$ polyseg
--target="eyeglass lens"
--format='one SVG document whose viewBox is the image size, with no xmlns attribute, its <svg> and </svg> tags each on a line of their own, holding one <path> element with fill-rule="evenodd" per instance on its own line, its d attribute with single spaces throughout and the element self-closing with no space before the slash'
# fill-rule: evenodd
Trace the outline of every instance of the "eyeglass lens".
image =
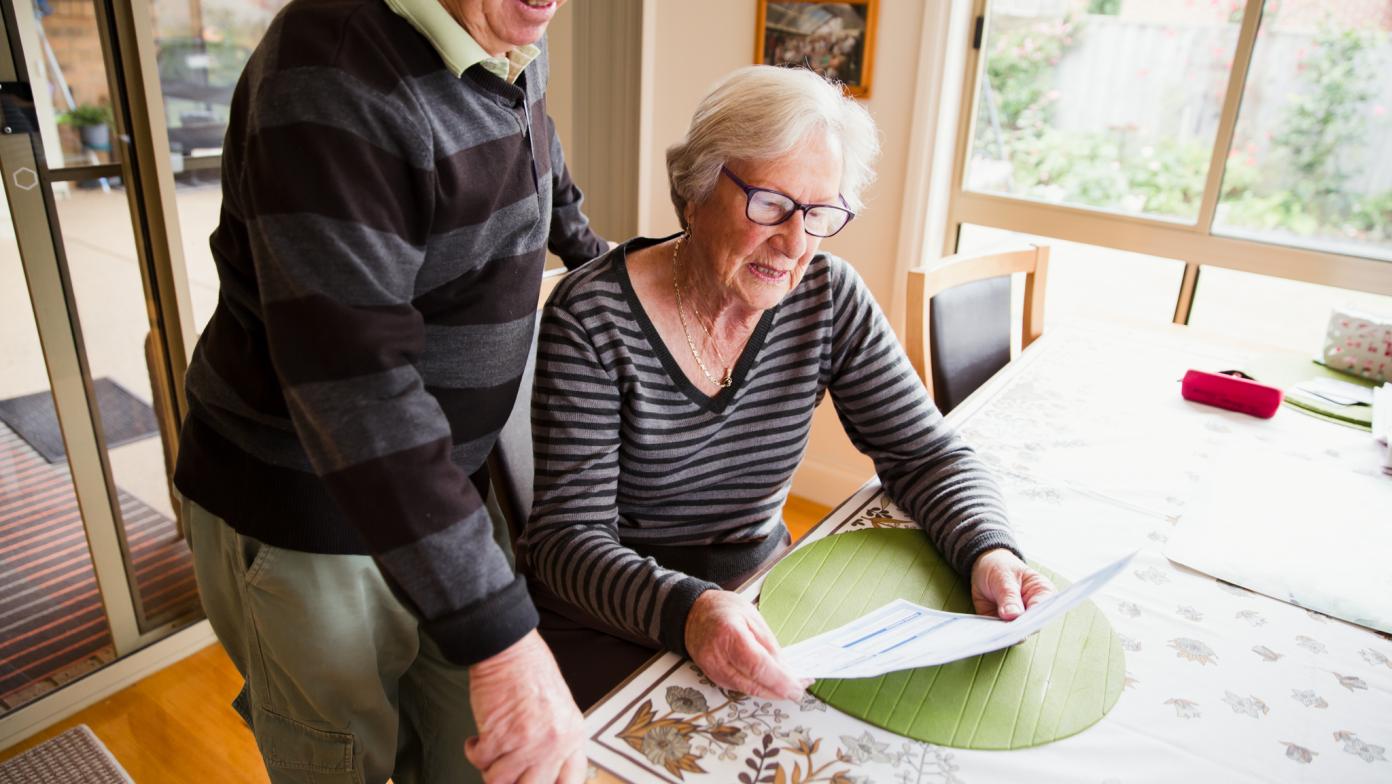
<svg viewBox="0 0 1392 784">
<path fill-rule="evenodd" d="M 747 217 L 754 222 L 765 225 L 775 225 L 788 218 L 797 205 L 789 198 L 770 191 L 758 190 L 749 194 Z M 806 210 L 804 216 L 804 228 L 807 233 L 817 236 L 829 236 L 839 231 L 849 219 L 849 213 L 831 206 L 817 206 Z"/>
</svg>

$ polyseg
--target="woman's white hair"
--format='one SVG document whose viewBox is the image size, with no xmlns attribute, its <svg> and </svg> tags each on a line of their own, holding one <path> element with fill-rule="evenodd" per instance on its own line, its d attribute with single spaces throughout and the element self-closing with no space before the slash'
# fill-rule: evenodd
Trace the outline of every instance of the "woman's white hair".
<svg viewBox="0 0 1392 784">
<path fill-rule="evenodd" d="M 873 163 L 879 152 L 878 132 L 871 116 L 859 103 L 844 94 L 839 87 L 807 69 L 755 65 L 737 69 L 717 84 L 698 105 L 685 138 L 667 149 L 666 160 L 673 204 L 683 228 L 687 225 L 686 205 L 703 203 L 714 189 L 721 167 L 731 160 L 769 161 L 788 154 L 813 132 L 824 131 L 840 146 L 844 163 L 840 192 L 852 211 L 862 209 L 861 193 L 874 177 Z"/>
</svg>

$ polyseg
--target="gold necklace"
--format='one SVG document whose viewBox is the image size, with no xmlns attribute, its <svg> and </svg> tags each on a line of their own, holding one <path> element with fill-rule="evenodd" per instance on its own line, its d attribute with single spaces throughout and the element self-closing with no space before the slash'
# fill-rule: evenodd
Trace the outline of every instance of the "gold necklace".
<svg viewBox="0 0 1392 784">
<path fill-rule="evenodd" d="M 688 347 L 700 370 L 709 382 L 721 388 L 729 388 L 733 382 L 729 364 L 722 355 L 710 330 L 697 318 L 698 324 L 706 334 L 717 357 L 725 367 L 723 377 L 718 379 L 711 374 L 693 340 L 684 313 L 683 298 L 679 283 L 680 269 L 678 254 L 683 237 L 678 239 L 673 248 L 673 284 L 679 318 Z M 693 317 L 700 315 L 693 310 Z"/>
</svg>

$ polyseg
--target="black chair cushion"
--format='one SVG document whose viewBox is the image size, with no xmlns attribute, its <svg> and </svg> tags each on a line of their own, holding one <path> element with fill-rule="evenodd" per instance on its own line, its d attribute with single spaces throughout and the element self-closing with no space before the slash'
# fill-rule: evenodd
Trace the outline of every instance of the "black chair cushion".
<svg viewBox="0 0 1392 784">
<path fill-rule="evenodd" d="M 954 287 L 932 296 L 930 310 L 930 354 L 935 403 L 944 414 L 956 406 L 1010 361 L 1011 293 L 1011 276 L 999 276 Z"/>
</svg>

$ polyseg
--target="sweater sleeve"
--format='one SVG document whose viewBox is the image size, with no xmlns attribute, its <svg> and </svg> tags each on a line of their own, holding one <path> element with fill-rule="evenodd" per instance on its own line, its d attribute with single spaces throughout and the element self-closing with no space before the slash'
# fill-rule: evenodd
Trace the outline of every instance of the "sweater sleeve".
<svg viewBox="0 0 1392 784">
<path fill-rule="evenodd" d="M 1021 554 L 1010 532 L 1002 493 L 988 469 L 966 442 L 945 424 L 867 287 L 848 263 L 832 257 L 833 330 L 828 387 L 840 420 L 854 445 L 871 458 L 890 497 L 919 523 L 938 549 L 963 576 L 968 576 L 977 557 L 988 549 L 1004 547 Z"/>
<path fill-rule="evenodd" d="M 339 69 L 293 68 L 261 77 L 247 115 L 235 203 L 225 204 L 246 224 L 268 347 L 293 425 L 315 471 L 350 524 L 356 528 L 382 572 L 451 661 L 469 665 L 504 650 L 536 626 L 536 613 L 524 586 L 493 539 L 491 520 L 471 480 L 451 459 L 452 432 L 438 401 L 426 388 L 416 365 L 426 342 L 425 320 L 412 303 L 415 277 L 423 263 L 435 191 L 430 133 L 412 120 L 418 113 L 397 93 L 383 93 Z"/>
<path fill-rule="evenodd" d="M 621 395 L 615 373 L 601 360 L 601 351 L 578 319 L 557 303 L 559 297 L 546 307 L 541 326 L 532 406 L 536 480 L 533 510 L 521 543 L 530 574 L 564 600 L 625 633 L 685 656 L 685 621 L 698 595 L 720 586 L 662 567 L 619 541 L 617 494 L 620 466 Z"/>
<path fill-rule="evenodd" d="M 548 249 L 562 259 L 567 269 L 574 269 L 608 251 L 608 243 L 592 229 L 588 218 L 582 210 L 583 194 L 571 177 L 565 162 L 563 149 L 555 130 L 555 123 L 548 114 L 545 122 L 547 130 L 551 167 L 552 209 Z"/>
</svg>

